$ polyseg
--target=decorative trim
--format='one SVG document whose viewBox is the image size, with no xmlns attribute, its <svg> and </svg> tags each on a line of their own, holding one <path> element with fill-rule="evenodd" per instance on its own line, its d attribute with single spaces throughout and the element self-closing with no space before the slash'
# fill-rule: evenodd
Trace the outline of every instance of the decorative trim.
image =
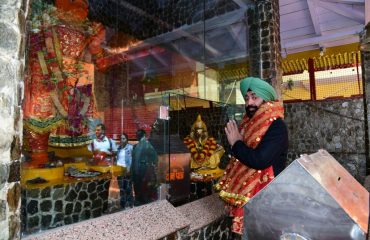
<svg viewBox="0 0 370 240">
<path fill-rule="evenodd" d="M 222 199 L 227 202 L 228 202 L 237 207 L 241 207 L 245 205 L 245 204 L 251 199 L 242 195 L 233 193 L 229 193 L 223 190 L 221 190 L 219 194 Z M 215 186 L 218 187 L 218 184 Z"/>
<path fill-rule="evenodd" d="M 67 113 L 59 100 L 57 93 L 54 90 L 50 95 L 53 102 L 59 113 L 65 118 L 68 116 L 68 113 Z"/>
<path fill-rule="evenodd" d="M 93 139 L 92 135 L 72 136 L 63 135 L 61 136 L 50 135 L 49 138 L 49 146 L 56 147 L 75 147 L 87 145 L 91 143 Z"/>
<path fill-rule="evenodd" d="M 350 44 L 321 50 L 314 50 L 293 54 L 287 56 L 282 62 L 283 75 L 289 75 L 302 73 L 303 71 L 308 70 L 308 59 L 311 58 L 314 60 L 314 65 L 315 71 L 320 71 L 332 69 L 336 69 L 352 67 L 356 65 L 356 57 L 358 57 L 358 62 L 361 62 L 361 55 L 359 49 L 360 48 L 358 43 L 354 44 Z"/>
<path fill-rule="evenodd" d="M 46 120 L 40 120 L 33 118 L 31 118 L 24 120 L 24 125 L 25 127 L 38 133 L 44 133 L 49 132 L 53 129 L 57 128 L 57 127 L 62 125 L 66 123 L 62 117 L 63 116 L 58 115 L 58 116 L 53 117 Z"/>
</svg>

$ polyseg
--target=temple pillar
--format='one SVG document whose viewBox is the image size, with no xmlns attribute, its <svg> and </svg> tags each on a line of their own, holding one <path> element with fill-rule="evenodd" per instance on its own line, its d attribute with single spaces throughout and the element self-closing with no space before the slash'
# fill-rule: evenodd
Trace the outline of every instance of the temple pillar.
<svg viewBox="0 0 370 240">
<path fill-rule="evenodd" d="M 364 96 L 364 103 L 365 109 L 364 107 L 365 126 L 366 132 L 365 136 L 366 152 L 366 175 L 370 175 L 370 153 L 369 149 L 370 149 L 369 137 L 370 133 L 369 131 L 370 117 L 369 112 L 370 114 L 370 22 L 365 27 L 365 28 L 360 37 L 361 51 L 362 78 L 364 84 L 363 88 Z"/>
<path fill-rule="evenodd" d="M 281 64 L 282 61 L 281 56 L 280 33 L 280 25 L 279 4 L 279 0 L 261 0 L 259 1 L 255 1 L 247 11 L 247 17 L 249 29 L 249 48 L 250 76 L 260 77 L 270 83 L 274 87 L 278 94 L 278 96 L 281 96 L 282 71 Z"/>
<path fill-rule="evenodd" d="M 20 197 L 21 193 L 20 180 L 20 168 L 22 137 L 22 109 L 23 83 L 25 66 L 25 42 L 26 17 L 29 6 L 29 0 L 5 0 L 1 2 L 0 15 L 0 39 L 0 108 L 0 200 L 0 239 L 20 239 Z"/>
</svg>

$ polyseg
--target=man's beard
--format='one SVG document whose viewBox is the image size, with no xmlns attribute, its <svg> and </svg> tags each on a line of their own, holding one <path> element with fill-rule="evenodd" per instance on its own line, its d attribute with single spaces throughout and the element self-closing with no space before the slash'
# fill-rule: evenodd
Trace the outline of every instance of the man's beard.
<svg viewBox="0 0 370 240">
<path fill-rule="evenodd" d="M 250 118 L 252 118 L 258 109 L 258 108 L 257 106 L 249 105 L 245 107 L 246 113 L 246 115 Z"/>
</svg>

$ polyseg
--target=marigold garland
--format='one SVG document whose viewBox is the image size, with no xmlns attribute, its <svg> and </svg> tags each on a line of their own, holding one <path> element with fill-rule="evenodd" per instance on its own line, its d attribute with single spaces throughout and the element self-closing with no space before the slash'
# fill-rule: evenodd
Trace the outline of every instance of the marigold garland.
<svg viewBox="0 0 370 240">
<path fill-rule="evenodd" d="M 208 158 L 212 156 L 214 152 L 217 148 L 217 143 L 214 138 L 211 137 L 207 139 L 201 150 L 197 150 L 195 141 L 189 136 L 187 136 L 184 140 L 184 142 L 190 151 L 191 153 L 192 159 L 200 166 L 204 164 Z"/>
</svg>

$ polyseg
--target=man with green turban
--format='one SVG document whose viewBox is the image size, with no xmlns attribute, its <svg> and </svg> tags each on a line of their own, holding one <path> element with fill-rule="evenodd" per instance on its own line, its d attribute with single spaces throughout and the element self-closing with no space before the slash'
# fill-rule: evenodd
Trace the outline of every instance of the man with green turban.
<svg viewBox="0 0 370 240">
<path fill-rule="evenodd" d="M 229 121 L 225 128 L 226 135 L 231 148 L 232 157 L 223 176 L 215 187 L 220 191 L 219 195 L 227 204 L 230 210 L 230 214 L 233 218 L 232 231 L 239 234 L 243 233 L 243 207 L 249 200 L 253 196 L 270 182 L 285 168 L 288 146 L 288 133 L 286 125 L 283 120 L 284 116 L 284 110 L 282 102 L 277 99 L 277 95 L 273 87 L 265 81 L 261 79 L 253 77 L 249 77 L 242 80 L 240 84 L 240 89 L 245 101 L 245 105 L 246 113 L 239 127 L 234 120 Z"/>
<path fill-rule="evenodd" d="M 245 96 L 248 90 L 252 91 L 258 96 L 262 98 L 263 100 L 268 101 L 273 101 L 277 100 L 277 95 L 274 89 L 270 84 L 263 80 L 259 78 L 251 77 L 247 77 L 240 82 L 240 89 L 243 96 Z"/>
<path fill-rule="evenodd" d="M 240 82 L 240 89 L 243 96 L 246 102 L 246 115 L 250 118 L 252 117 L 262 103 L 263 102 L 272 101 L 276 101 L 277 99 L 277 95 L 274 89 L 270 84 L 263 80 L 258 78 L 252 77 L 247 77 Z M 260 101 L 247 102 L 253 100 L 254 96 L 258 97 Z"/>
</svg>

